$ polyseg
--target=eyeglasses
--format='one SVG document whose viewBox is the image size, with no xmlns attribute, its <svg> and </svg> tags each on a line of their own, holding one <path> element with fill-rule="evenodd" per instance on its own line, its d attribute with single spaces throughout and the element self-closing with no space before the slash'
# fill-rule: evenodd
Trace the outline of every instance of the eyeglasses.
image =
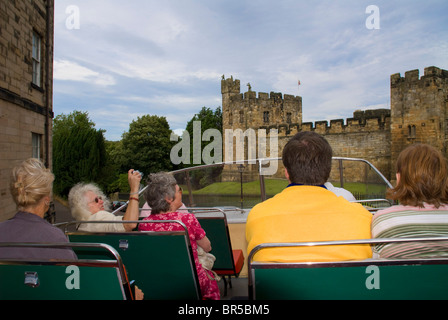
<svg viewBox="0 0 448 320">
<path fill-rule="evenodd" d="M 97 198 L 96 196 L 94 200 L 89 203 L 91 203 L 96 202 L 94 203 L 99 203 L 99 201 L 103 199 L 102 198 L 101 196 L 97 196 Z"/>
</svg>

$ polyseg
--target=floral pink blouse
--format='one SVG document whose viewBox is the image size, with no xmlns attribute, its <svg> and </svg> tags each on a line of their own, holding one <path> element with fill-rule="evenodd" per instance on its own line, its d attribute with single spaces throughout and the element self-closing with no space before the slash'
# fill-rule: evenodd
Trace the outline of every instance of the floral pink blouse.
<svg viewBox="0 0 448 320">
<path fill-rule="evenodd" d="M 177 220 L 184 223 L 188 230 L 189 236 L 193 251 L 194 258 L 199 280 L 199 282 L 203 298 L 205 299 L 220 300 L 220 292 L 216 280 L 212 280 L 207 276 L 207 272 L 212 278 L 213 274 L 209 271 L 204 269 L 199 261 L 197 251 L 197 240 L 201 240 L 206 235 L 199 222 L 193 214 L 180 212 L 172 212 L 168 213 L 151 214 L 143 220 Z M 176 231 L 183 230 L 183 227 L 178 224 L 172 223 L 139 223 L 139 231 Z"/>
</svg>

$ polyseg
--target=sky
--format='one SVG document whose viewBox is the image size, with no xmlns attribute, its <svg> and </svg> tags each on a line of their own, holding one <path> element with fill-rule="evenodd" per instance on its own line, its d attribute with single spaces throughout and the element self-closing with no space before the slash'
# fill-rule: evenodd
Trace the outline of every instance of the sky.
<svg viewBox="0 0 448 320">
<path fill-rule="evenodd" d="M 448 1 L 444 0 L 368 0 L 173 0 L 55 0 L 54 88 L 53 107 L 55 115 L 71 113 L 75 110 L 87 112 L 98 129 L 104 129 L 106 140 L 117 141 L 127 132 L 132 121 L 147 114 L 165 117 L 174 132 L 181 134 L 189 120 L 205 106 L 214 110 L 222 105 L 221 80 L 223 75 L 241 80 L 241 93 L 248 91 L 247 82 L 255 92 L 278 92 L 302 97 L 303 122 L 351 118 L 355 110 L 390 108 L 390 76 L 398 72 L 403 76 L 406 71 L 419 69 L 422 77 L 425 67 L 434 66 L 448 70 Z"/>
</svg>

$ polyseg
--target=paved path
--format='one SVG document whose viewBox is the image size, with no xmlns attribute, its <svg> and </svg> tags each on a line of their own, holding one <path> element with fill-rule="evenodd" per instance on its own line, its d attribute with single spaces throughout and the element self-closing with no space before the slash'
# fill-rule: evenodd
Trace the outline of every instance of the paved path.
<svg viewBox="0 0 448 320">
<path fill-rule="evenodd" d="M 54 200 L 55 209 L 56 215 L 56 219 L 55 223 L 59 223 L 72 221 L 74 220 L 72 216 L 71 215 L 69 208 L 57 200 Z"/>
</svg>

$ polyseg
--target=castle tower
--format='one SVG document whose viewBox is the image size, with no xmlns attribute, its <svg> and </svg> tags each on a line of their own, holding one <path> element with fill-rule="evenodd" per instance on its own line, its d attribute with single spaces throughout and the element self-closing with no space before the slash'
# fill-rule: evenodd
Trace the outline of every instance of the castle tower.
<svg viewBox="0 0 448 320">
<path fill-rule="evenodd" d="M 419 70 L 412 70 L 405 73 L 405 78 L 398 73 L 391 76 L 391 170 L 395 173 L 395 166 L 397 158 L 400 152 L 407 146 L 414 143 L 426 143 L 431 145 L 442 151 L 446 157 L 448 144 L 448 115 L 447 111 L 448 93 L 448 71 L 433 66 L 424 69 L 424 75 L 419 79 Z"/>
<path fill-rule="evenodd" d="M 251 128 L 255 130 L 262 128 L 278 128 L 280 132 L 283 127 L 285 132 L 288 132 L 302 123 L 302 97 L 295 96 L 271 92 L 270 94 L 259 92 L 257 98 L 257 93 L 252 91 L 248 83 L 249 90 L 243 94 L 240 91 L 240 80 L 231 78 L 227 79 L 222 78 L 221 85 L 222 99 L 223 129 L 234 129 L 238 128 L 244 130 Z"/>
<path fill-rule="evenodd" d="M 231 78 L 225 79 L 224 75 L 221 83 L 223 126 L 224 137 L 227 129 L 235 131 L 240 128 L 244 133 L 253 130 L 257 136 L 256 139 L 258 142 L 258 130 L 264 129 L 268 137 L 271 129 L 277 129 L 279 137 L 278 142 L 280 151 L 283 149 L 285 138 L 297 132 L 302 122 L 302 98 L 298 96 L 287 95 L 271 92 L 270 94 L 261 92 L 257 93 L 251 90 L 250 84 L 248 84 L 248 91 L 242 94 L 240 87 L 240 80 Z M 244 147 L 244 160 L 254 159 L 249 154 L 247 149 L 249 142 L 247 138 Z M 224 170 L 229 173 L 228 178 L 232 175 L 237 168 L 235 164 Z M 236 143 L 234 144 L 233 161 L 240 160 L 236 158 Z M 223 153 L 224 159 L 226 159 L 226 147 L 224 144 Z M 250 179 L 250 172 L 246 171 L 246 180 Z M 267 149 L 266 156 L 272 156 Z M 249 171 L 256 168 L 254 164 L 253 168 L 248 167 Z M 226 179 L 224 172 L 223 179 Z M 258 149 L 256 153 L 258 156 Z"/>
<path fill-rule="evenodd" d="M 221 82 L 222 104 L 223 128 L 223 130 L 231 126 L 232 126 L 233 120 L 232 100 L 235 100 L 235 97 L 240 97 L 240 79 L 233 80 L 233 77 L 228 79 L 224 79 L 224 75 Z"/>
</svg>

